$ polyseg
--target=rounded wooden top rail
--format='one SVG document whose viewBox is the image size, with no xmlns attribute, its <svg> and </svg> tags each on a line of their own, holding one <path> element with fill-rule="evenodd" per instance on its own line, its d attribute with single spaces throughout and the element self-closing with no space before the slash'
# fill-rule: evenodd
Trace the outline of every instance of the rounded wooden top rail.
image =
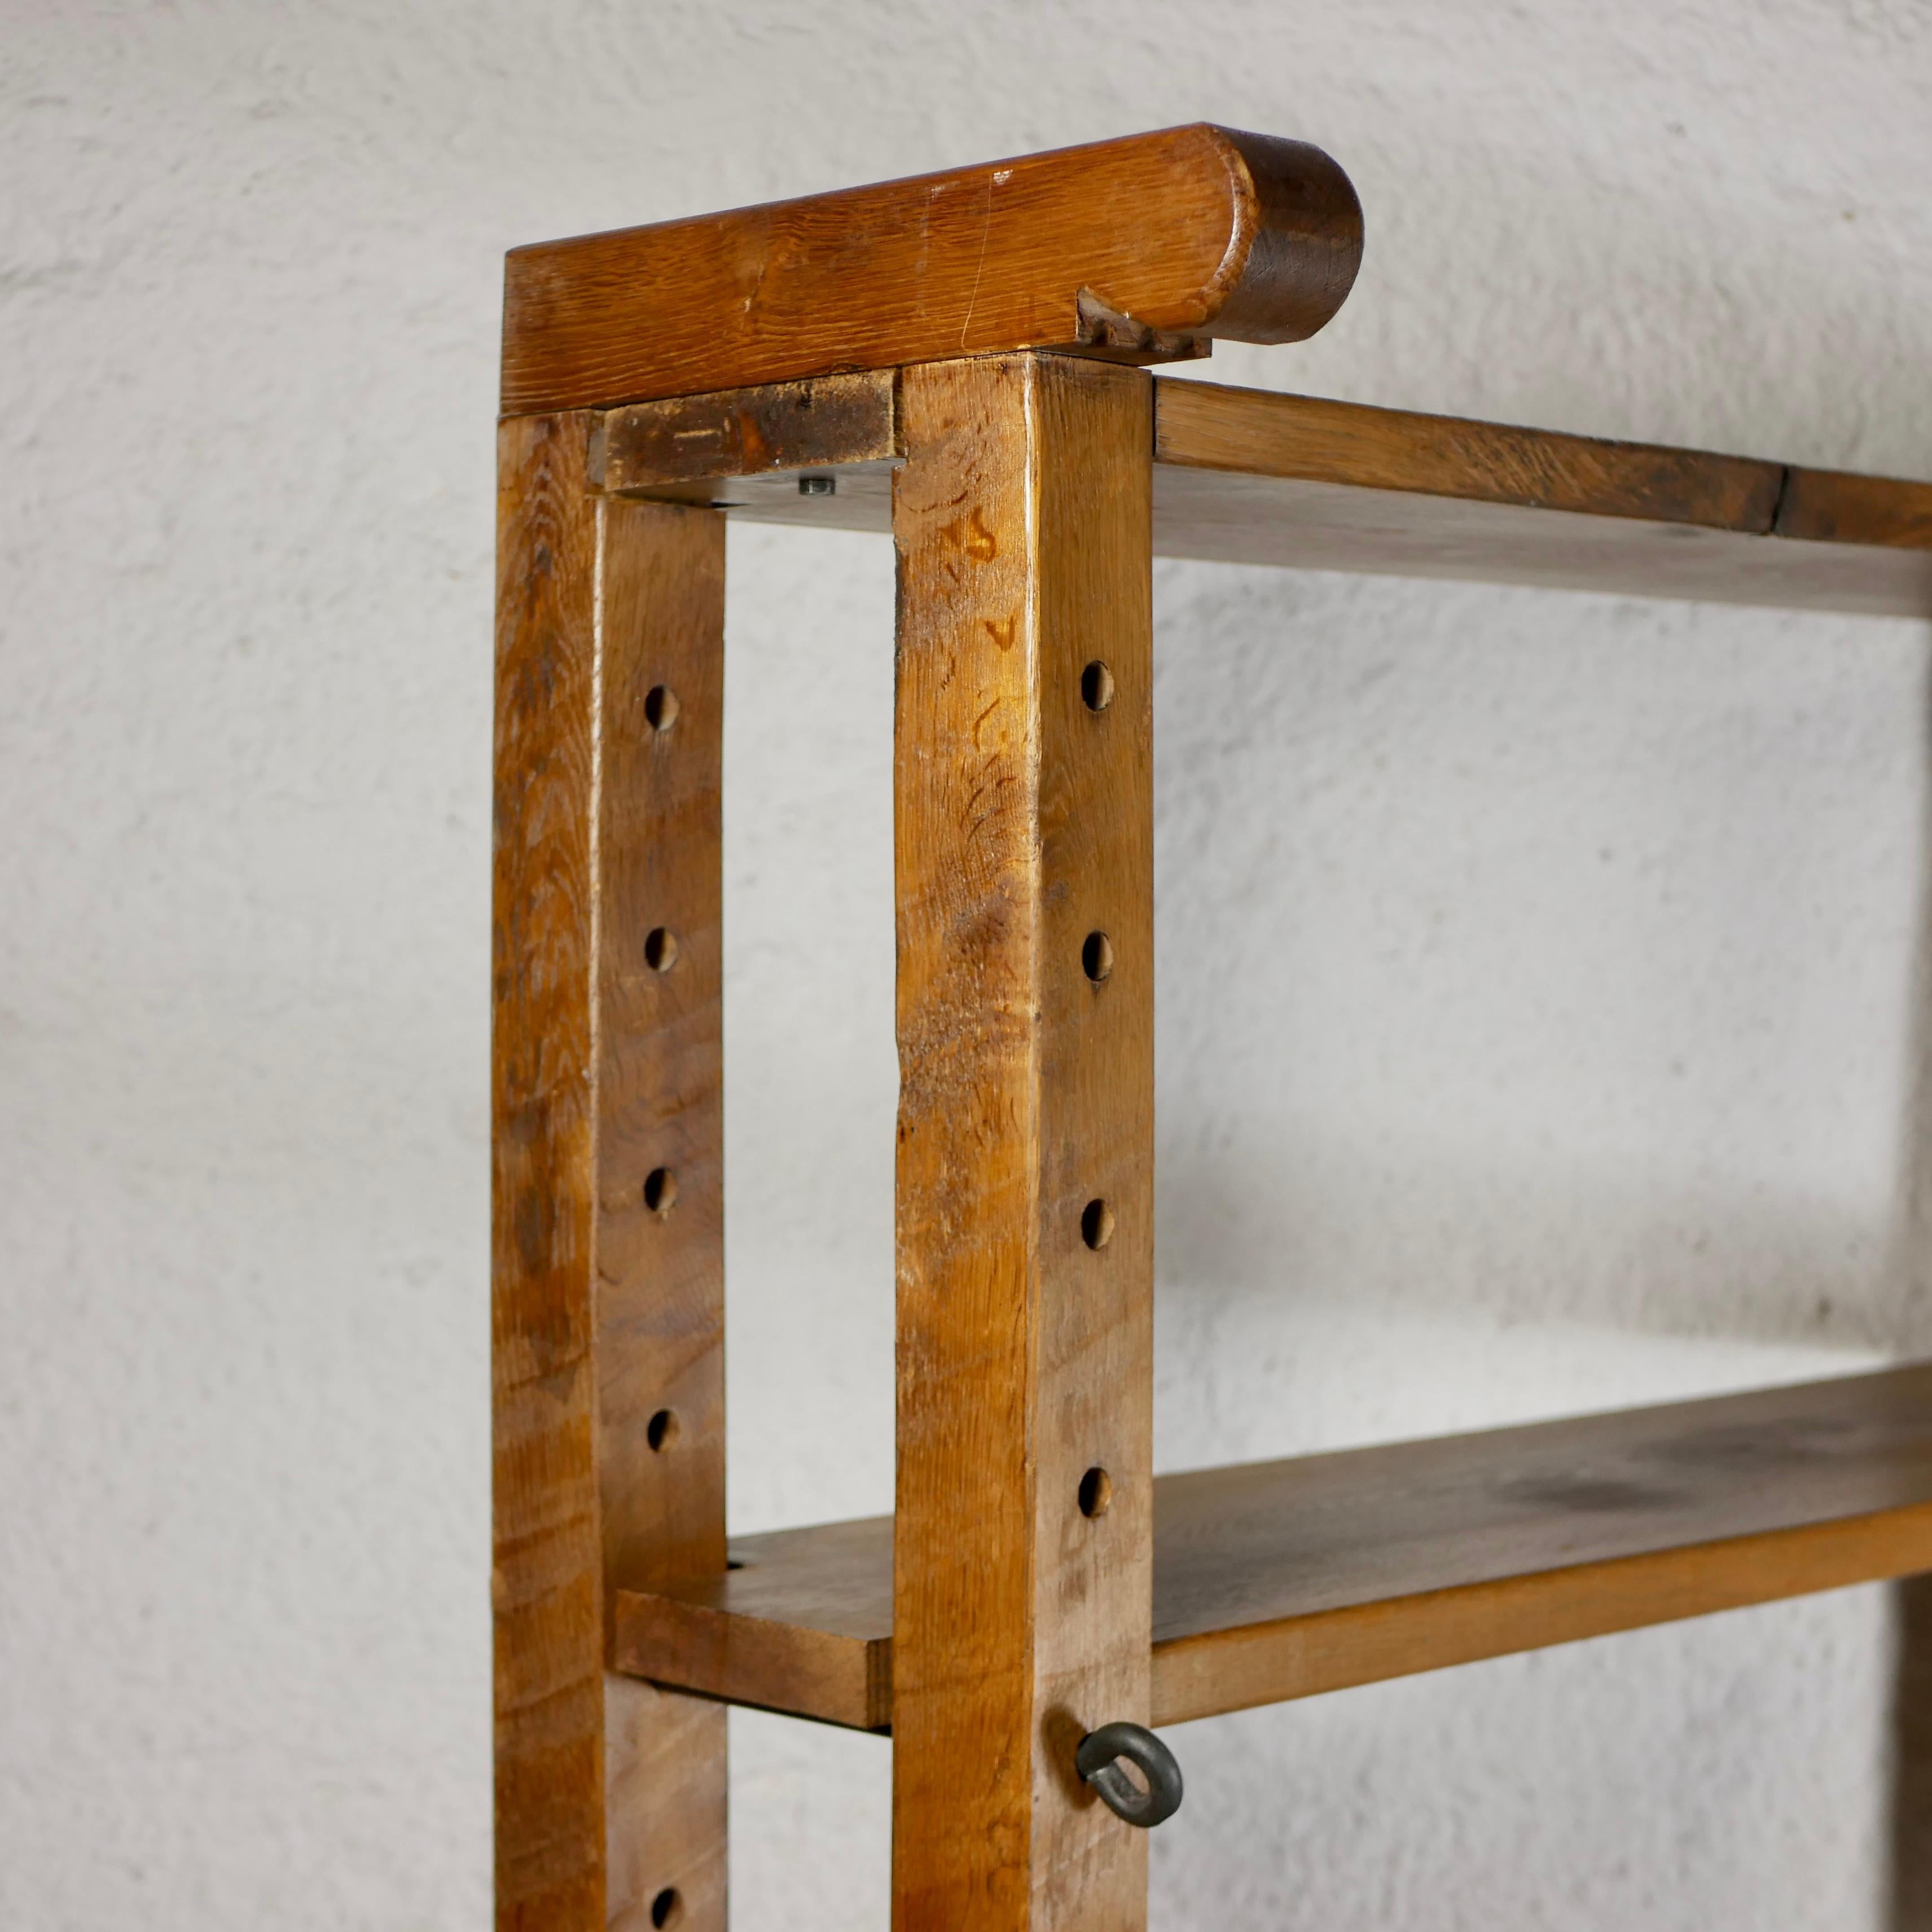
<svg viewBox="0 0 1932 1932">
<path fill-rule="evenodd" d="M 1362 212 L 1347 176 L 1324 152 L 1306 143 L 1197 124 L 832 194 L 518 248 L 507 257 L 502 406 L 506 415 L 605 406 L 970 355 L 1047 348 L 1148 363 L 1197 354 L 1212 338 L 1273 344 L 1306 338 L 1330 320 L 1351 289 L 1362 251 Z"/>
</svg>

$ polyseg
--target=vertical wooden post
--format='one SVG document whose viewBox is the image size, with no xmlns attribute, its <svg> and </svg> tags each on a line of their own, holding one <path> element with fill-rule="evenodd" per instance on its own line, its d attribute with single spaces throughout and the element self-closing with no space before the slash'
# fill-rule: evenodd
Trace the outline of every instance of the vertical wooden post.
<svg viewBox="0 0 1932 1932">
<path fill-rule="evenodd" d="M 1150 381 L 1144 371 L 1068 358 L 1023 354 L 908 368 L 902 380 L 906 460 L 894 486 L 898 576 L 896 788 L 901 1101 L 898 1150 L 898 1432 L 894 1642 L 894 1900 L 898 1929 L 1126 1932 L 1145 1922 L 1146 1844 L 1081 1785 L 1072 1760 L 1081 1736 L 1106 1721 L 1148 1719 L 1151 1586 L 1152 932 Z"/>
<path fill-rule="evenodd" d="M 510 418 L 500 429 L 493 990 L 493 1345 L 497 1924 L 502 1932 L 641 1932 L 644 1928 L 722 1932 L 724 1924 L 725 1711 L 605 1672 L 609 1591 L 724 1566 L 720 785 L 724 524 L 718 514 L 600 497 L 587 484 L 590 416 Z"/>
</svg>

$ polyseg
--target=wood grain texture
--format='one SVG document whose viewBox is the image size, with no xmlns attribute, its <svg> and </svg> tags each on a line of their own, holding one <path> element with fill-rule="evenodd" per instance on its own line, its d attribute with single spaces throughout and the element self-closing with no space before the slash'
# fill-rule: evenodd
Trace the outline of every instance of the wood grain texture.
<svg viewBox="0 0 1932 1932">
<path fill-rule="evenodd" d="M 1156 553 L 1163 556 L 1254 565 L 1512 585 L 1769 608 L 1812 609 L 1866 616 L 1918 618 L 1932 614 L 1932 552 L 1844 544 L 1804 543 L 1698 525 L 1571 512 L 1261 476 L 1162 466 L 1155 470 Z"/>
<path fill-rule="evenodd" d="M 895 1924 L 1123 1929 L 1144 1922 L 1146 1841 L 1098 1804 L 1072 1767 L 1080 1737 L 1106 1720 L 1146 1718 L 1150 1588 L 1152 961 L 1148 380 L 1139 371 L 1062 358 L 1021 356 L 907 370 L 901 394 L 907 460 L 895 484 L 898 581 L 896 844 L 898 915 L 898 1456 L 893 1674 Z M 1115 963 L 1103 984 L 1089 982 L 1081 950 L 1096 929 L 1110 934 Z M 1082 1514 L 1081 1478 L 1095 1466 L 1109 1472 L 1113 1500 L 1104 1516 Z M 1097 658 L 1109 668 L 1112 701 L 1098 711 L 1082 701 L 1082 670 Z M 1083 1238 L 1083 1214 L 1104 1200 L 1112 1232 L 1097 1250 Z"/>
<path fill-rule="evenodd" d="M 1156 380 L 1154 550 L 1160 556 L 1910 617 L 1932 614 L 1932 484 L 1814 471 L 1694 451 L 1670 450 L 1160 378 Z M 890 530 L 892 457 L 874 453 L 837 468 L 832 496 L 801 496 L 797 464 L 654 488 L 714 504 L 746 520 L 884 533 Z"/>
<path fill-rule="evenodd" d="M 884 370 L 633 405 L 604 413 L 592 445 L 592 466 L 602 488 L 613 492 L 652 492 L 718 479 L 890 460 L 902 454 L 896 422 L 897 373 Z"/>
<path fill-rule="evenodd" d="M 498 1925 L 532 1932 L 636 1931 L 668 1886 L 677 1892 L 685 1925 L 723 1928 L 724 1734 L 722 1711 L 605 1671 L 607 1588 L 646 1587 L 723 1564 L 721 1242 L 716 946 L 722 522 L 713 513 L 600 500 L 585 483 L 592 418 L 580 414 L 510 421 L 501 429 L 493 992 L 493 1274 Z M 680 972 L 647 974 L 640 952 L 648 923 L 682 921 Z M 646 691 L 664 678 L 682 686 L 678 742 L 642 724 Z M 671 1219 L 642 1209 L 644 1173 L 674 1161 L 686 1179 Z M 675 1442 L 662 1454 L 650 1447 L 650 1417 L 667 1407 L 679 1418 Z"/>
<path fill-rule="evenodd" d="M 610 405 L 969 355 L 1046 346 L 1148 359 L 1194 352 L 1196 338 L 1294 340 L 1318 330 L 1346 297 L 1360 256 L 1361 211 L 1345 175 L 1328 157 L 1307 145 L 1198 124 L 865 188 L 518 249 L 506 261 L 502 400 L 506 413 Z"/>
<path fill-rule="evenodd" d="M 1912 616 L 1932 614 L 1932 484 L 1793 468 L 1776 462 L 1602 440 L 1183 381 L 1156 383 L 1156 550 L 1162 555 L 1540 585 L 1768 606 Z"/>
<path fill-rule="evenodd" d="M 1514 584 L 1877 615 L 1932 614 L 1932 485 L 1791 470 L 1782 464 L 1181 381 L 1156 384 L 1156 550 L 1162 555 Z M 1837 548 L 1761 540 L 1776 536 L 1834 538 Z"/>
<path fill-rule="evenodd" d="M 1932 1569 L 1932 1364 L 1867 1376 L 1438 1439 L 1162 1477 L 1154 1481 L 1154 1721 L 1167 1724 L 1744 1605 Z M 624 1666 L 646 1674 L 682 1671 L 698 1654 L 674 1630 L 700 1608 L 716 1622 L 808 1626 L 823 1645 L 876 1658 L 892 1636 L 892 1519 L 882 1518 L 732 1540 L 736 1570 L 682 1582 L 656 1607 L 666 1637 L 626 1655 Z M 822 1652 L 820 1678 L 763 1682 L 759 1702 L 862 1729 L 889 1725 L 891 1712 L 825 1698 L 832 1669 Z M 688 1682 L 718 1696 L 738 1697 L 727 1634 Z"/>
<path fill-rule="evenodd" d="M 1932 552 L 1932 482 L 1906 481 L 1848 472 L 1795 468 L 1790 470 L 1775 526 L 1779 536 L 1814 542 L 1885 547 Z"/>
<path fill-rule="evenodd" d="M 1201 1715 L 1916 1569 L 1932 1562 L 1932 1367 L 1921 1367 L 1494 1432 L 1164 1478 L 1156 1501 L 1157 1700 Z"/>
<path fill-rule="evenodd" d="M 744 1703 L 808 1715 L 858 1730 L 879 1730 L 890 1724 L 892 1519 L 883 1516 L 733 1540 L 732 1561 L 752 1550 L 746 1566 L 666 1585 L 656 1594 L 619 1594 L 614 1661 L 619 1670 Z"/>
<path fill-rule="evenodd" d="M 1631 518 L 1762 533 L 1771 529 L 1784 472 L 1780 464 L 1690 450 L 1636 444 L 1187 381 L 1166 381 L 1156 386 L 1155 460 L 1164 464 L 1605 516 Z"/>
<path fill-rule="evenodd" d="M 601 578 L 597 1331 L 604 1562 L 607 1587 L 638 1588 L 664 1578 L 715 1570 L 724 1562 L 724 1434 L 722 802 L 724 580 L 724 524 L 715 512 L 605 499 Z M 611 1928 L 646 1932 L 652 1901 L 668 1887 L 679 1894 L 679 1924 L 689 1932 L 722 1932 L 726 1922 L 726 1742 L 722 1712 L 663 1696 L 634 1709 L 629 1679 L 610 1678 L 608 1736 L 637 1741 L 610 1778 Z M 675 715 L 663 729 L 652 720 L 653 691 L 675 697 Z M 668 1176 L 652 1202 L 651 1175 Z"/>
<path fill-rule="evenodd" d="M 594 1244 L 592 1062 L 590 1009 L 596 508 L 584 491 L 581 464 L 587 417 L 507 423 L 500 439 L 493 988 L 493 1349 L 496 1913 L 500 1931 L 600 1932 L 604 1922 L 602 1583 L 596 1485 L 591 1272 Z"/>
</svg>

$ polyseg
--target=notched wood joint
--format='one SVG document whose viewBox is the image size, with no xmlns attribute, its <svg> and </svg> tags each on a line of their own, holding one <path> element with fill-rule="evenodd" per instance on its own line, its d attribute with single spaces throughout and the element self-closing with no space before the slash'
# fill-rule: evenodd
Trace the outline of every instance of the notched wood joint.
<svg viewBox="0 0 1932 1932">
<path fill-rule="evenodd" d="M 896 459 L 903 454 L 898 422 L 896 371 L 887 370 L 832 376 L 626 406 L 604 412 L 591 444 L 592 487 L 615 493 L 684 493 L 715 481 Z"/>
<path fill-rule="evenodd" d="M 1204 336 L 1156 330 L 1109 306 L 1090 287 L 1082 287 L 1078 296 L 1078 344 L 1086 352 L 1138 362 L 1204 358 L 1211 354 L 1212 343 Z"/>
</svg>

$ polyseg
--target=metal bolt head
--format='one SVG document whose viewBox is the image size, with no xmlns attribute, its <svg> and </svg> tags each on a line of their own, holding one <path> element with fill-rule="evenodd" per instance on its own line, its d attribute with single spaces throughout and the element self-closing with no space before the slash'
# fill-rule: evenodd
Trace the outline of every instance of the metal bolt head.
<svg viewBox="0 0 1932 1932">
<path fill-rule="evenodd" d="M 836 494 L 836 478 L 828 476 L 801 475 L 798 479 L 799 494 L 803 496 L 830 496 Z"/>
</svg>

